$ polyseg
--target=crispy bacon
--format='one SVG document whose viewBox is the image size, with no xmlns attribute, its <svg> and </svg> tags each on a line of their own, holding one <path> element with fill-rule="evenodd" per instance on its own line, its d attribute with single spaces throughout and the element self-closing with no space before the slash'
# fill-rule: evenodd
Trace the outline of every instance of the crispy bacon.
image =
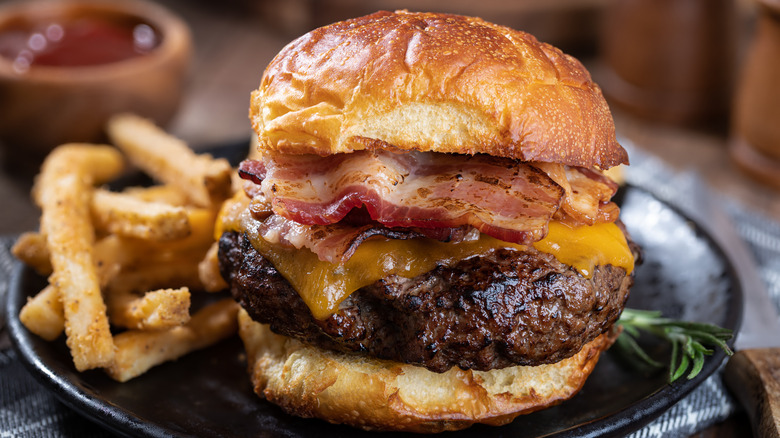
<svg viewBox="0 0 780 438">
<path fill-rule="evenodd" d="M 561 219 L 576 225 L 592 225 L 605 222 L 614 222 L 619 214 L 619 210 L 615 204 L 610 201 L 617 191 L 619 185 L 598 171 L 579 167 L 572 167 L 554 163 L 533 163 L 533 165 L 543 171 L 554 181 L 564 189 L 565 193 L 564 199 L 556 219 Z"/>
<path fill-rule="evenodd" d="M 470 226 L 501 240 L 524 244 L 531 243 L 545 236 L 547 224 L 559 208 L 565 191 L 543 172 L 526 163 L 484 155 L 467 156 L 418 152 L 396 153 L 385 151 L 363 151 L 325 157 L 301 155 L 268 155 L 262 161 L 247 161 L 240 166 L 241 177 L 260 184 L 262 194 L 269 200 L 276 214 L 303 225 L 326 225 L 338 223 L 353 209 L 365 208 L 371 219 L 387 227 L 430 229 L 455 228 Z"/>
<path fill-rule="evenodd" d="M 326 225 L 304 225 L 290 220 L 276 214 L 272 214 L 259 221 L 257 228 L 258 232 L 266 241 L 287 247 L 302 248 L 307 248 L 316 254 L 320 260 L 336 263 L 341 263 L 349 259 L 361 243 L 370 238 L 384 237 L 390 239 L 408 239 L 424 237 L 430 237 L 446 241 L 460 241 L 476 239 L 479 235 L 464 228 L 450 229 L 446 236 L 428 235 L 425 230 L 406 228 L 389 228 L 378 223 L 366 224 L 361 226 L 342 222 Z"/>
<path fill-rule="evenodd" d="M 528 243 L 544 236 L 550 217 L 575 225 L 614 221 L 619 213 L 618 207 L 610 201 L 618 186 L 598 171 L 548 163 L 526 163 L 484 156 L 470 157 L 421 153 L 403 154 L 361 152 L 330 157 L 290 156 L 281 155 L 269 157 L 264 161 L 247 160 L 240 165 L 239 173 L 245 180 L 245 190 L 252 200 L 249 210 L 258 223 L 258 231 L 266 240 L 290 247 L 311 249 L 321 260 L 338 263 L 348 260 L 362 242 L 374 238 L 406 239 L 423 237 L 456 242 L 478 237 L 478 230 L 503 240 Z"/>
</svg>

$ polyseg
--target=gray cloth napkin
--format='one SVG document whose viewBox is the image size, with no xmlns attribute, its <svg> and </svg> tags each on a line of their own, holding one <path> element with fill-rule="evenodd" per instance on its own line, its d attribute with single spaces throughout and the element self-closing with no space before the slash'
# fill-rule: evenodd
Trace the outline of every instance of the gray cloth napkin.
<svg viewBox="0 0 780 438">
<path fill-rule="evenodd" d="M 0 437 L 108 437 L 110 433 L 80 416 L 62 404 L 28 374 L 9 345 L 4 329 L 0 327 Z M 638 438 L 671 438 L 686 437 L 724 420 L 739 408 L 725 388 L 720 373 L 716 373 L 664 414 L 630 436 Z M 734 222 L 739 233 L 749 244 L 759 264 L 759 271 L 768 288 L 774 303 L 780 307 L 780 224 L 744 209 L 734 200 L 722 203 Z M 647 188 L 663 199 L 673 203 L 685 202 L 685 188 L 691 175 L 674 173 L 653 157 L 631 150 L 632 165 L 627 175 L 629 182 Z M 13 236 L 0 237 L 0 302 L 5 303 L 4 296 L 7 290 L 9 275 L 16 263 L 9 251 L 13 241 Z"/>
</svg>

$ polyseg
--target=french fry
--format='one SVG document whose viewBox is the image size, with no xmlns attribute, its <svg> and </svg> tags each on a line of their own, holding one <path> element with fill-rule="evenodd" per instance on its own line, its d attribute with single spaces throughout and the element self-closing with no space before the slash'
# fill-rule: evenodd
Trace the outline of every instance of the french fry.
<svg viewBox="0 0 780 438">
<path fill-rule="evenodd" d="M 123 239 L 115 235 L 107 235 L 95 243 L 95 261 L 98 273 L 98 276 L 101 288 L 106 287 L 109 283 L 126 265 L 130 264 L 133 259 L 129 253 L 122 248 Z"/>
<path fill-rule="evenodd" d="M 138 199 L 142 201 L 151 202 L 161 202 L 169 205 L 183 207 L 189 204 L 187 196 L 179 189 L 171 185 L 156 185 L 147 187 L 129 187 L 124 189 L 121 193 Z"/>
<path fill-rule="evenodd" d="M 150 253 L 175 252 L 186 253 L 192 251 L 197 251 L 207 247 L 213 239 L 211 222 L 214 214 L 206 209 L 182 209 L 189 232 L 188 236 L 180 239 L 170 245 L 150 245 L 134 240 L 123 239 L 116 234 L 110 234 L 95 244 L 95 252 L 96 262 L 99 271 L 115 270 L 140 258 L 148 258 Z M 36 232 L 27 232 L 20 235 L 12 248 L 12 254 L 18 259 L 35 270 L 39 274 L 46 276 L 50 275 L 52 271 L 50 255 L 45 236 Z M 149 238 L 159 237 L 166 232 L 153 229 L 157 226 L 152 223 L 148 232 L 144 232 L 143 236 Z M 190 221 L 195 225 L 194 233 L 189 225 Z M 100 279 L 106 278 L 106 274 L 101 274 Z"/>
<path fill-rule="evenodd" d="M 59 337 L 65 328 L 64 311 L 57 289 L 53 285 L 49 285 L 33 297 L 29 298 L 27 302 L 22 308 L 19 315 L 20 321 L 28 330 L 46 340 L 51 341 Z"/>
<path fill-rule="evenodd" d="M 146 267 L 155 272 L 169 267 L 163 266 L 156 268 L 158 264 L 174 264 L 173 272 L 182 272 L 174 266 L 189 262 L 194 270 L 213 241 L 213 220 L 215 213 L 209 210 L 197 208 L 187 208 L 186 213 L 191 226 L 191 234 L 185 238 L 169 241 L 152 241 L 109 234 L 95 244 L 96 258 L 99 271 L 112 271 L 116 274 L 122 273 L 126 274 Z M 185 275 L 189 275 L 194 271 L 190 268 Z M 150 278 L 160 278 L 160 275 L 151 275 Z M 155 288 L 164 286 L 150 286 Z M 171 278 L 179 278 L 175 275 Z M 101 276 L 101 280 L 106 277 Z"/>
<path fill-rule="evenodd" d="M 30 331 L 47 340 L 54 340 L 64 332 L 77 371 L 103 367 L 115 380 L 124 381 L 143 373 L 151 367 L 211 344 L 236 332 L 237 305 L 231 298 L 213 304 L 190 316 L 191 290 L 224 290 L 226 286 L 219 273 L 214 232 L 215 220 L 222 203 L 235 190 L 232 170 L 226 160 L 216 160 L 207 155 L 196 155 L 182 142 L 159 129 L 150 122 L 135 116 L 121 116 L 111 120 L 109 133 L 134 164 L 164 185 L 150 187 L 132 187 L 118 193 L 95 187 L 119 176 L 124 168 L 123 155 L 108 145 L 69 144 L 58 147 L 47 157 L 33 188 L 33 198 L 42 210 L 40 232 L 21 235 L 12 250 L 15 256 L 44 275 L 49 275 L 50 284 L 29 300 L 20 312 L 20 320 Z M 129 329 L 117 336 L 112 336 L 109 320 L 115 328 Z"/>
<path fill-rule="evenodd" d="M 33 232 L 27 232 L 20 235 L 12 248 L 12 254 L 17 258 L 40 274 L 46 276 L 50 275 L 52 271 L 49 249 L 46 243 L 46 237 L 39 233 Z"/>
<path fill-rule="evenodd" d="M 50 341 L 57 338 L 64 329 L 64 312 L 57 289 L 50 284 L 35 296 L 29 299 L 20 312 L 20 320 L 27 329 L 44 339 Z M 122 261 L 116 259 L 126 253 L 121 251 L 121 244 L 115 236 L 108 236 L 95 244 L 95 256 L 100 285 L 104 287 L 108 280 L 120 270 Z M 45 244 L 45 238 L 40 234 L 31 232 L 22 234 L 14 247 L 14 255 L 25 263 L 34 267 L 33 263 L 40 259 L 39 263 L 43 264 L 45 254 L 45 263 L 48 267 L 48 272 L 51 273 L 48 248 Z M 43 274 L 40 268 L 35 268 L 38 272 Z M 37 257 L 31 259 L 31 253 Z"/>
<path fill-rule="evenodd" d="M 131 114 L 122 114 L 113 117 L 108 121 L 107 132 L 112 140 L 129 158 L 131 162 L 157 180 L 178 187 L 197 206 L 206 207 L 218 205 L 231 194 L 231 177 L 232 169 L 227 160 L 213 158 L 207 155 L 198 155 L 182 141 L 154 125 L 151 121 Z"/>
<path fill-rule="evenodd" d="M 108 292 L 119 291 L 142 292 L 161 288 L 178 287 L 186 287 L 192 290 L 202 290 L 203 286 L 198 278 L 198 263 L 200 259 L 193 256 L 189 257 L 159 261 L 159 260 L 128 266 L 114 276 L 107 285 Z"/>
<path fill-rule="evenodd" d="M 188 322 L 190 318 L 190 290 L 186 287 L 174 289 L 161 289 L 147 292 L 141 297 L 126 290 L 113 292 L 108 295 L 107 302 L 109 317 L 113 325 L 125 328 L 144 330 L 156 330 L 167 329 L 182 325 Z"/>
<path fill-rule="evenodd" d="M 217 211 L 212 209 L 196 208 L 187 208 L 186 212 L 188 221 L 190 225 L 190 235 L 185 238 L 175 241 L 166 243 L 165 248 L 171 251 L 190 251 L 196 248 L 201 248 L 205 251 L 211 244 L 214 240 L 214 227 Z"/>
<path fill-rule="evenodd" d="M 167 330 L 159 331 L 147 331 L 131 330 L 119 334 L 114 338 L 117 350 L 112 364 L 106 368 L 107 375 L 118 381 L 124 382 L 142 374 L 154 366 L 176 359 L 190 352 L 207 347 L 236 333 L 238 304 L 231 299 L 223 299 L 208 306 L 195 313 L 187 324 Z"/>
<path fill-rule="evenodd" d="M 135 237 L 141 239 L 161 241 L 180 239 L 189 235 L 191 231 L 187 213 L 185 208 L 162 203 L 145 201 L 120 193 L 111 192 L 98 188 L 94 193 L 91 208 L 93 221 L 97 229 L 102 230 L 122 236 Z"/>
<path fill-rule="evenodd" d="M 187 225 L 188 235 L 169 246 L 155 245 L 149 245 L 120 238 L 117 234 L 127 235 L 133 233 L 124 233 L 110 234 L 96 244 L 95 249 L 99 269 L 105 269 L 112 263 L 122 265 L 132 258 L 132 249 L 128 253 L 127 248 L 135 248 L 139 257 L 148 257 L 150 251 L 159 252 L 163 251 L 184 252 L 207 247 L 213 239 L 211 222 L 214 214 L 206 209 L 181 209 Z M 27 232 L 20 235 L 12 248 L 12 254 L 18 259 L 42 275 L 46 276 L 51 274 L 52 270 L 50 255 L 45 236 L 36 232 Z M 149 229 L 144 231 L 139 238 L 147 238 L 158 239 L 168 231 L 155 230 L 157 226 L 150 220 Z M 191 220 L 195 224 L 194 233 L 189 224 Z M 108 225 L 104 227 L 116 228 Z"/>
<path fill-rule="evenodd" d="M 214 215 L 210 213 L 205 216 L 194 214 L 189 215 L 192 228 L 191 235 L 183 239 L 166 242 L 157 242 L 126 238 L 118 238 L 123 252 L 123 266 L 128 271 L 149 269 L 149 278 L 161 278 L 155 273 L 159 270 L 156 265 L 166 265 L 167 269 L 171 269 L 172 274 L 182 271 L 181 264 L 191 264 L 197 273 L 197 264 L 205 257 L 207 251 L 213 242 L 213 219 Z M 200 288 L 202 284 L 190 282 L 184 284 Z M 192 270 L 184 269 L 185 275 L 191 275 Z M 180 275 L 173 275 L 172 278 L 180 278 Z"/>
<path fill-rule="evenodd" d="M 206 292 L 216 292 L 224 290 L 228 287 L 220 272 L 218 258 L 218 243 L 214 242 L 207 252 L 205 257 L 198 265 L 199 278 Z"/>
<path fill-rule="evenodd" d="M 124 166 L 123 159 L 116 149 L 106 146 L 70 144 L 57 147 L 46 159 L 34 188 L 34 197 L 42 211 L 40 228 L 47 241 L 53 272 L 49 281 L 59 292 L 64 311 L 67 340 L 76 369 L 80 371 L 109 365 L 113 362 L 114 346 L 94 260 L 94 231 L 90 219 L 90 205 L 93 185 L 118 176 Z"/>
<path fill-rule="evenodd" d="M 115 148 L 108 145 L 100 145 L 85 143 L 69 143 L 58 146 L 48 155 L 41 168 L 41 172 L 36 178 L 32 191 L 33 200 L 41 207 L 41 189 L 47 189 L 51 180 L 44 175 L 44 171 L 48 172 L 49 176 L 60 174 L 77 173 L 83 176 L 90 185 L 97 186 L 108 182 L 118 177 L 125 168 L 125 162 L 123 157 Z"/>
</svg>

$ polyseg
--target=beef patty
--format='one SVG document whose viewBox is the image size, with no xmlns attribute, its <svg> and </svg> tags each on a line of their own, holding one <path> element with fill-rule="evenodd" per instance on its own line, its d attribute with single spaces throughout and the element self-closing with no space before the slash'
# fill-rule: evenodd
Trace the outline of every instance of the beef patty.
<svg viewBox="0 0 780 438">
<path fill-rule="evenodd" d="M 256 321 L 268 324 L 274 332 L 330 350 L 364 352 L 371 356 L 422 366 L 436 372 L 443 372 L 456 365 L 464 369 L 488 370 L 517 365 L 536 365 L 556 362 L 576 353 L 588 342 L 609 329 L 618 317 L 625 303 L 633 278 L 622 269 L 610 265 L 597 267 L 591 279 L 584 278 L 549 254 L 530 249 L 522 252 L 508 249 L 499 249 L 463 260 L 452 266 L 440 266 L 413 279 L 391 276 L 352 293 L 340 306 L 337 312 L 324 320 L 316 320 L 295 290 L 262 255 L 257 252 L 245 235 L 228 231 L 221 238 L 219 244 L 220 267 L 234 297 Z"/>
</svg>

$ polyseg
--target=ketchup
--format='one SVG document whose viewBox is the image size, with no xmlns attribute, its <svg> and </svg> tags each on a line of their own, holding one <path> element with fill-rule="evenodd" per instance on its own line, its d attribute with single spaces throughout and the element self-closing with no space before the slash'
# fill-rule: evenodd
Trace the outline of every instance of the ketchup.
<svg viewBox="0 0 780 438">
<path fill-rule="evenodd" d="M 107 64 L 145 55 L 159 45 L 159 35 L 151 26 L 138 21 L 122 20 L 99 16 L 80 16 L 75 18 L 55 20 L 45 22 L 20 24 L 0 31 L 0 55 L 13 61 L 14 69 L 21 74 L 36 66 L 52 66 L 75 67 Z"/>
</svg>

